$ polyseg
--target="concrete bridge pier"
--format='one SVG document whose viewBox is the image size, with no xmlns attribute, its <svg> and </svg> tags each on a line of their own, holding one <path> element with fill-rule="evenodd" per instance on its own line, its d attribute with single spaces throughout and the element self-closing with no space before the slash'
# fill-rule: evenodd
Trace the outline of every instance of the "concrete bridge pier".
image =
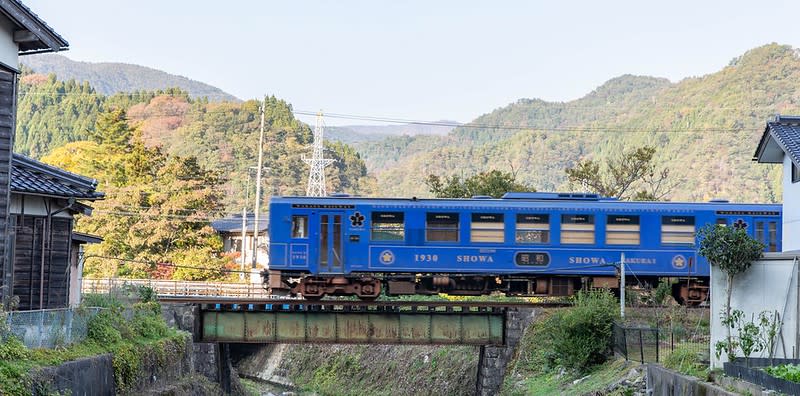
<svg viewBox="0 0 800 396">
<path fill-rule="evenodd" d="M 498 394 L 502 386 L 508 364 L 514 356 L 518 345 L 525 331 L 532 322 L 535 315 L 535 308 L 509 308 L 506 315 L 505 334 L 505 346 L 481 346 L 476 383 L 476 396 L 489 396 Z"/>
</svg>

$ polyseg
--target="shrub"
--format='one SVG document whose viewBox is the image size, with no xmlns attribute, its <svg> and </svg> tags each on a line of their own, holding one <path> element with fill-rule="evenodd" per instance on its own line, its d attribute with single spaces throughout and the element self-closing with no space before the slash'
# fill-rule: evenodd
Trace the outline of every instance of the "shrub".
<svg viewBox="0 0 800 396">
<path fill-rule="evenodd" d="M 107 309 L 98 313 L 97 315 L 90 319 L 87 325 L 87 337 L 101 345 L 111 345 L 116 344 L 122 341 L 122 335 L 118 327 L 125 322 L 119 311 L 115 309 Z"/>
<path fill-rule="evenodd" d="M 138 375 L 140 367 L 140 352 L 138 346 L 131 344 L 123 344 L 120 348 L 115 351 L 113 358 L 114 375 L 117 388 L 124 391 L 130 390 Z"/>
<path fill-rule="evenodd" d="M 616 299 L 609 291 L 581 291 L 574 298 L 574 307 L 566 311 L 554 314 L 550 319 L 547 326 L 552 338 L 552 354 L 550 358 L 556 365 L 578 371 L 583 371 L 592 366 L 605 361 L 611 349 L 613 323 L 618 317 L 618 304 Z"/>
<path fill-rule="evenodd" d="M 12 336 L 7 338 L 4 340 L 0 341 L 0 360 L 6 361 L 26 359 L 30 356 L 30 351 L 20 340 Z"/>
<path fill-rule="evenodd" d="M 146 303 L 138 303 L 134 305 L 134 316 L 131 324 L 133 332 L 142 337 L 152 339 L 163 337 L 168 334 L 168 328 L 161 315 L 161 310 L 160 305 L 156 302 L 148 302 Z"/>
<path fill-rule="evenodd" d="M 800 365 L 788 364 L 771 367 L 767 367 L 763 370 L 769 374 L 775 377 L 794 382 L 800 383 Z"/>
</svg>

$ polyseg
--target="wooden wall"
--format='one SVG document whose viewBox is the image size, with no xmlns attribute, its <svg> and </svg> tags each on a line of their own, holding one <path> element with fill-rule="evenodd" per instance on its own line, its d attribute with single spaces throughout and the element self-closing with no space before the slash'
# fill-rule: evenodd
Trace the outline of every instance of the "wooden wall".
<svg viewBox="0 0 800 396">
<path fill-rule="evenodd" d="M 19 298 L 18 310 L 60 308 L 68 306 L 72 219 L 67 218 L 53 217 L 51 226 L 46 228 L 46 216 L 16 215 L 11 214 L 9 223 L 13 228 L 12 242 L 13 250 L 13 295 Z"/>
<path fill-rule="evenodd" d="M 7 296 L 12 283 L 13 270 L 12 262 L 9 258 L 9 242 L 8 217 L 10 194 L 10 180 L 12 153 L 15 129 L 16 101 L 17 76 L 16 72 L 0 67 L 0 304 Z"/>
</svg>

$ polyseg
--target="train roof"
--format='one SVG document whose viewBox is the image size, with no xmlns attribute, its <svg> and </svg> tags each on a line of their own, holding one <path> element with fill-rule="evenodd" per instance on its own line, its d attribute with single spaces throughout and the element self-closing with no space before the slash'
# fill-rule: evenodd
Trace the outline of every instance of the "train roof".
<svg viewBox="0 0 800 396">
<path fill-rule="evenodd" d="M 460 209 L 523 208 L 534 206 L 538 208 L 571 208 L 578 209 L 587 207 L 633 211 L 661 210 L 680 211 L 705 210 L 734 211 L 751 211 L 755 210 L 780 211 L 782 204 L 744 203 L 731 203 L 726 201 L 716 200 L 705 202 L 626 201 L 621 201 L 611 198 L 600 197 L 595 194 L 566 194 L 575 196 L 565 197 L 563 193 L 510 193 L 503 198 L 416 198 L 381 198 L 342 196 L 324 197 L 311 197 L 295 196 L 273 197 L 271 203 L 301 204 L 319 207 L 323 208 L 330 205 L 369 205 L 379 207 L 417 207 L 421 208 L 428 207 Z M 519 194 L 551 194 L 547 195 L 517 195 Z"/>
</svg>

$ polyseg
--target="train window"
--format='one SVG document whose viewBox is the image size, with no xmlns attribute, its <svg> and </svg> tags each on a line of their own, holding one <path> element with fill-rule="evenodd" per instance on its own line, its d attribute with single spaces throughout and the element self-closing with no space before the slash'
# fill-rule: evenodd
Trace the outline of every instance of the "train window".
<svg viewBox="0 0 800 396">
<path fill-rule="evenodd" d="M 433 242 L 458 242 L 459 238 L 459 217 L 458 213 L 427 213 L 426 218 L 426 241 Z"/>
<path fill-rule="evenodd" d="M 515 239 L 517 243 L 549 243 L 550 239 L 550 233 L 549 214 L 518 214 L 516 220 L 516 234 Z"/>
<path fill-rule="evenodd" d="M 762 221 L 756 221 L 755 224 L 755 239 L 760 242 L 765 242 L 764 235 L 765 228 L 764 226 L 764 222 Z"/>
<path fill-rule="evenodd" d="M 610 215 L 607 217 L 606 236 L 606 244 L 613 245 L 638 245 L 640 242 L 640 220 L 638 215 Z"/>
<path fill-rule="evenodd" d="M 293 215 L 292 218 L 292 238 L 308 238 L 308 216 L 304 215 Z"/>
<path fill-rule="evenodd" d="M 768 252 L 778 252 L 777 245 L 777 223 L 774 221 L 770 221 L 768 224 Z"/>
<path fill-rule="evenodd" d="M 405 230 L 404 225 L 404 212 L 372 212 L 371 217 L 371 240 L 376 241 L 400 241 L 404 240 L 404 234 Z"/>
<path fill-rule="evenodd" d="M 694 245 L 695 241 L 695 220 L 694 216 L 662 216 L 661 237 L 662 244 L 685 245 Z"/>
<path fill-rule="evenodd" d="M 472 213 L 472 217 L 470 238 L 471 242 L 485 242 L 504 243 L 504 214 L 499 214 Z"/>
<path fill-rule="evenodd" d="M 595 233 L 594 216 L 586 214 L 565 214 L 561 216 L 561 244 L 591 244 L 595 243 Z"/>
<path fill-rule="evenodd" d="M 727 226 L 727 220 L 724 218 L 719 218 L 716 220 L 716 224 L 720 226 Z"/>
</svg>

